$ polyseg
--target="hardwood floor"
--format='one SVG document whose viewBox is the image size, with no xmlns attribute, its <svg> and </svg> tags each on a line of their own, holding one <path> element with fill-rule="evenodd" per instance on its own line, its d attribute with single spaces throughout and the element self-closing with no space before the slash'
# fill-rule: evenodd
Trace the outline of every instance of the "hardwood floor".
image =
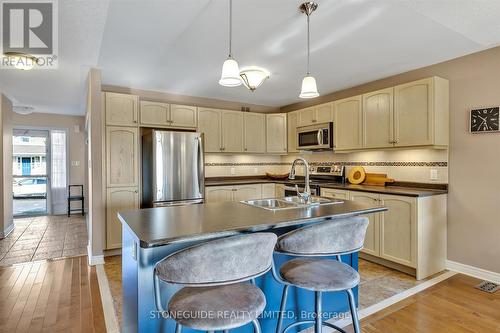
<svg viewBox="0 0 500 333">
<path fill-rule="evenodd" d="M 0 332 L 106 332 L 105 324 L 96 272 L 95 268 L 87 266 L 87 256 L 80 256 L 71 258 L 28 263 L 7 267 L 0 267 Z"/>
<path fill-rule="evenodd" d="M 362 333 L 385 333 L 389 332 L 406 333 L 427 333 L 431 332 L 450 333 L 470 333 L 481 332 L 496 333 L 500 332 L 500 292 L 489 294 L 478 290 L 473 287 L 481 281 L 461 274 L 458 274 L 426 290 L 400 302 L 362 320 Z"/>
</svg>

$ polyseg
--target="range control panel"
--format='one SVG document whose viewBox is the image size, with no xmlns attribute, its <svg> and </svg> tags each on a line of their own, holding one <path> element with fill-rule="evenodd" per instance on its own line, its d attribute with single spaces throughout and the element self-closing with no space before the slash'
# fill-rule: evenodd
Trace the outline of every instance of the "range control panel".
<svg viewBox="0 0 500 333">
<path fill-rule="evenodd" d="M 318 175 L 323 175 L 340 176 L 344 176 L 345 172 L 345 167 L 343 166 L 337 165 L 334 165 L 330 166 L 315 166 L 311 167 L 311 173 Z"/>
</svg>

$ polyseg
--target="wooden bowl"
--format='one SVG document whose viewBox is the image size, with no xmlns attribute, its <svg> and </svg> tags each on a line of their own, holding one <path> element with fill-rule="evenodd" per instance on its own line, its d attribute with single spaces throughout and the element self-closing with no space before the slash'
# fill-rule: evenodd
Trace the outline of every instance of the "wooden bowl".
<svg viewBox="0 0 500 333">
<path fill-rule="evenodd" d="M 287 179 L 289 175 L 288 173 L 284 174 L 274 174 L 266 172 L 266 176 L 269 178 L 277 180 L 282 180 Z"/>
</svg>

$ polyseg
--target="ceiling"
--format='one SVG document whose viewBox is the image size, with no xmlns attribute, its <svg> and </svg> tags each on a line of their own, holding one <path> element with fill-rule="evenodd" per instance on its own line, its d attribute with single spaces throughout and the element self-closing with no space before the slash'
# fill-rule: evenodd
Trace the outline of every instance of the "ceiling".
<svg viewBox="0 0 500 333">
<path fill-rule="evenodd" d="M 38 112 L 84 115 L 85 85 L 88 69 L 94 67 L 101 68 L 103 84 L 114 85 L 269 106 L 282 106 L 299 101 L 300 82 L 305 72 L 306 48 L 306 17 L 297 10 L 301 1 L 279 0 L 233 0 L 233 54 L 241 66 L 260 65 L 271 72 L 271 77 L 254 93 L 244 87 L 228 88 L 218 86 L 221 66 L 227 55 L 228 33 L 228 0 L 197 0 L 183 1 L 161 0 L 59 0 L 59 69 L 30 71 L 0 70 L 0 90 L 13 100 L 16 105 L 31 105 Z M 319 92 L 324 94 L 500 45 L 500 0 L 317 0 L 319 8 L 311 17 L 311 72 L 317 78 Z"/>
</svg>

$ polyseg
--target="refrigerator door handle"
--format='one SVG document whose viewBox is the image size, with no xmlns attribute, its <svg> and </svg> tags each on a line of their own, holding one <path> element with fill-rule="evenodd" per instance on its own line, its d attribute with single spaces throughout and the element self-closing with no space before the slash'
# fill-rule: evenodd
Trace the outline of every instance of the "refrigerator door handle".
<svg viewBox="0 0 500 333">
<path fill-rule="evenodd" d="M 198 178 L 199 192 L 204 198 L 204 174 L 203 170 L 204 170 L 203 149 L 203 133 L 202 135 L 196 138 L 196 139 L 198 143 Z"/>
</svg>

